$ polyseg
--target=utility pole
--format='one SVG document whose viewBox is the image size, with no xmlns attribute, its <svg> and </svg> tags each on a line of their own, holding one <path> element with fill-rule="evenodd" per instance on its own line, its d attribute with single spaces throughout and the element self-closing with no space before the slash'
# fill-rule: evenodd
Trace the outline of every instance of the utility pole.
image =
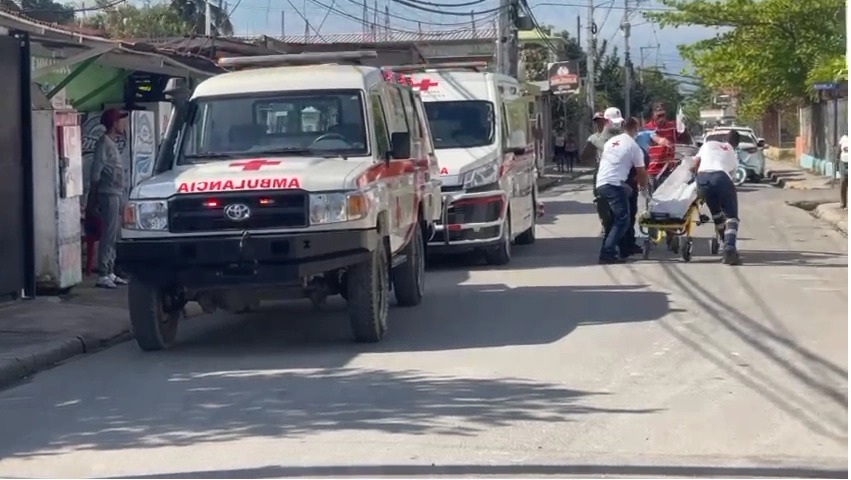
<svg viewBox="0 0 851 480">
<path fill-rule="evenodd" d="M 625 107 L 624 111 L 627 118 L 631 116 L 631 100 L 632 78 L 632 66 L 630 56 L 630 47 L 629 43 L 630 37 L 630 7 L 629 0 L 624 0 L 624 9 L 625 9 L 623 21 L 621 25 L 624 35 L 624 95 Z"/>
<path fill-rule="evenodd" d="M 369 32 L 369 18 L 368 13 L 367 0 L 363 0 L 362 23 L 362 31 L 365 38 Z"/>
<path fill-rule="evenodd" d="M 581 47 L 581 15 L 577 15 L 576 28 L 577 35 L 576 38 L 576 42 L 579 47 Z"/>
<path fill-rule="evenodd" d="M 511 0 L 508 11 L 509 15 L 508 32 L 508 47 L 507 51 L 508 61 L 508 75 L 514 78 L 518 78 L 519 58 L 518 24 L 520 9 L 520 0 Z"/>
<path fill-rule="evenodd" d="M 391 35 L 390 30 L 390 14 L 389 5 L 385 3 L 384 18 L 384 25 L 385 41 L 389 43 Z"/>
<path fill-rule="evenodd" d="M 587 97 L 587 105 L 591 113 L 595 112 L 595 94 L 596 46 L 596 26 L 594 18 L 595 11 L 594 0 L 588 0 L 588 31 L 589 29 L 588 40 L 587 71 L 586 89 Z"/>
<path fill-rule="evenodd" d="M 498 69 L 498 73 L 507 74 L 509 70 L 508 67 L 508 43 L 510 15 L 510 5 L 512 0 L 500 0 L 499 7 L 497 34 L 498 49 L 497 50 L 499 57 L 497 60 Z"/>
<path fill-rule="evenodd" d="M 212 9 L 211 0 L 205 0 L 205 37 L 212 37 Z"/>
<path fill-rule="evenodd" d="M 282 42 L 286 42 L 287 36 L 287 15 L 285 11 L 281 9 L 281 40 Z"/>
<path fill-rule="evenodd" d="M 495 67 L 494 71 L 497 73 L 504 73 L 504 47 L 502 39 L 502 31 L 501 29 L 502 23 L 499 19 L 495 19 L 494 24 L 495 30 L 497 34 L 496 36 L 495 55 Z"/>
</svg>

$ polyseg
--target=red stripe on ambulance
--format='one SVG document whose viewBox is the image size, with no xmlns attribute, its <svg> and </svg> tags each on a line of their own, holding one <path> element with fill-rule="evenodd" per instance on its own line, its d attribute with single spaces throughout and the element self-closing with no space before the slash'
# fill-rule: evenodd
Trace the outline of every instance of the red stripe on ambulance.
<svg viewBox="0 0 851 480">
<path fill-rule="evenodd" d="M 294 189 L 301 189 L 299 178 L 279 177 L 277 178 L 268 178 L 232 180 L 204 180 L 180 183 L 176 193 L 194 193 L 251 190 L 271 190 Z"/>
</svg>

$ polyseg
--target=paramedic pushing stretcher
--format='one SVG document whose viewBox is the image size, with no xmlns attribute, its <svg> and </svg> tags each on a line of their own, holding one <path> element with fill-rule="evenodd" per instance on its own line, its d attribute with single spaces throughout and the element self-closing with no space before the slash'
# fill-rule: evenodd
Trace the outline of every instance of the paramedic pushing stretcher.
<svg viewBox="0 0 851 480">
<path fill-rule="evenodd" d="M 730 265 L 740 265 L 741 261 L 736 248 L 736 240 L 739 223 L 736 187 L 731 180 L 731 173 L 735 171 L 738 166 L 738 159 L 736 149 L 739 143 L 739 133 L 735 130 L 729 130 L 726 142 L 708 141 L 700 149 L 695 159 L 696 164 L 692 167 L 697 173 L 697 183 L 700 194 L 710 211 L 719 236 L 723 236 L 723 263 Z"/>
<path fill-rule="evenodd" d="M 611 211 L 612 223 L 604 238 L 598 261 L 602 264 L 623 263 L 630 252 L 624 248 L 623 238 L 627 235 L 630 227 L 630 198 L 635 191 L 627 182 L 631 172 L 634 168 L 638 188 L 647 189 L 648 179 L 644 164 L 644 153 L 634 139 L 640 123 L 634 118 L 629 118 L 624 123 L 624 133 L 615 136 L 605 142 L 595 183 L 595 190 L 600 200 L 605 202 Z"/>
</svg>

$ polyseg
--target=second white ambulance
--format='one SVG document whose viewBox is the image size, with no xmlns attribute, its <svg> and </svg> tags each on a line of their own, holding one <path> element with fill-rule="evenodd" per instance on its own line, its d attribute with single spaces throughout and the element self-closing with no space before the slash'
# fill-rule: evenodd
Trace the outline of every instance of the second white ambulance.
<svg viewBox="0 0 851 480">
<path fill-rule="evenodd" d="M 443 199 L 443 215 L 428 246 L 430 251 L 453 250 L 483 250 L 488 264 L 502 265 L 510 262 L 512 244 L 530 244 L 535 242 L 537 192 L 536 183 L 537 174 L 534 143 L 528 134 L 530 102 L 517 79 L 504 75 L 456 68 L 408 72 L 407 82 L 420 93 L 426 110 L 441 174 Z"/>
</svg>

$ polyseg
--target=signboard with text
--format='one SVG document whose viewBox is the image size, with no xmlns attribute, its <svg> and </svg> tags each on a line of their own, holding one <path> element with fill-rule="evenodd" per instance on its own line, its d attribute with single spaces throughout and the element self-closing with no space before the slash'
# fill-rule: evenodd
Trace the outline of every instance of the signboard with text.
<svg viewBox="0 0 851 480">
<path fill-rule="evenodd" d="M 553 94 L 560 95 L 567 95 L 576 93 L 579 89 L 580 84 L 579 65 L 579 61 L 563 61 L 563 62 L 548 63 L 548 79 L 550 90 Z"/>
</svg>

